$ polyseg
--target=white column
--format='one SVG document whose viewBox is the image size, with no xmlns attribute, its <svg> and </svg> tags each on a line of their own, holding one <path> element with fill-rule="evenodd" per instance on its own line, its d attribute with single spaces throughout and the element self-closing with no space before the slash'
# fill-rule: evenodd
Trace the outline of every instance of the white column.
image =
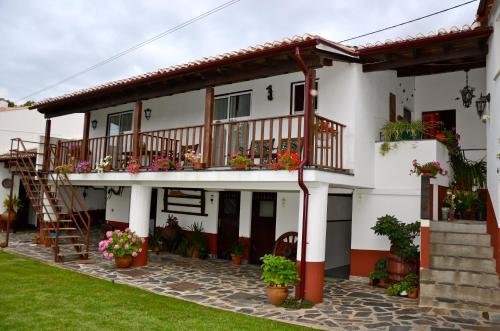
<svg viewBox="0 0 500 331">
<path fill-rule="evenodd" d="M 136 232 L 138 236 L 142 237 L 147 238 L 149 234 L 149 225 L 151 202 L 152 187 L 143 186 L 139 185 L 132 185 L 131 190 L 130 208 L 129 217 L 129 226 L 132 231 Z"/>
<path fill-rule="evenodd" d="M 317 183 L 315 184 L 306 184 L 309 190 L 309 197 L 307 237 L 306 258 L 306 262 L 325 262 L 325 256 L 326 235 L 327 221 L 328 189 L 328 183 Z M 303 193 L 301 190 L 300 193 L 298 223 L 298 237 L 297 260 L 300 260 L 301 256 L 301 250 L 303 203 Z"/>
</svg>

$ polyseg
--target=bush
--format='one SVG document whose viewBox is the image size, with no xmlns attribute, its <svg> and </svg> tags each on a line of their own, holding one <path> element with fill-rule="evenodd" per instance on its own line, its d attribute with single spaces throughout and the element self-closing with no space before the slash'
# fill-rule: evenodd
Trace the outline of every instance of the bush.
<svg viewBox="0 0 500 331">
<path fill-rule="evenodd" d="M 263 271 L 261 278 L 268 287 L 277 287 L 293 285 L 297 283 L 300 279 L 294 262 L 291 260 L 281 256 L 275 256 L 271 254 L 267 254 L 261 258 L 262 263 L 263 262 L 261 267 Z"/>
<path fill-rule="evenodd" d="M 391 250 L 394 250 L 394 254 L 395 254 L 403 259 L 410 259 L 418 256 L 418 246 L 413 243 L 414 239 L 420 234 L 420 222 L 417 222 L 406 224 L 399 221 L 394 216 L 386 215 L 379 218 L 375 226 L 371 228 L 378 235 L 383 236 L 387 236 L 391 244 Z"/>
</svg>

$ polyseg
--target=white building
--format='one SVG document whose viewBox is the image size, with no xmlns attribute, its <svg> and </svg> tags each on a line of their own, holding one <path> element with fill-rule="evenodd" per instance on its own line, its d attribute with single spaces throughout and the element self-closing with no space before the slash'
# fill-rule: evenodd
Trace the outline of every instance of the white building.
<svg viewBox="0 0 500 331">
<path fill-rule="evenodd" d="M 439 32 L 433 35 L 362 47 L 347 47 L 316 36 L 295 37 L 141 75 L 38 102 L 35 107 L 49 119 L 72 113 L 85 113 L 83 139 L 58 143 L 56 155 L 58 164 L 67 164 L 71 157 L 90 161 L 93 166 L 107 155 L 113 156 L 113 172 L 69 174 L 72 184 L 87 187 L 107 187 L 106 220 L 116 227 L 129 227 L 143 237 L 148 237 L 151 228 L 164 225 L 168 214 L 176 215 L 185 229 L 195 222 L 202 222 L 212 257 L 223 257 L 234 242 L 246 244 L 245 259 L 257 264 L 259 256 L 272 251 L 275 240 L 289 232 L 298 232 L 297 259 L 305 271 L 305 297 L 314 301 L 321 301 L 324 273 L 346 271 L 351 276 L 367 276 L 378 259 L 387 255 L 390 247 L 385 238 L 375 236 L 371 229 L 380 215 L 391 214 L 406 222 L 420 220 L 422 200 L 429 200 L 429 219 L 439 220 L 443 194 L 450 179 L 445 175 L 430 181 L 429 198 L 422 195 L 421 178 L 408 175 L 413 158 L 421 162 L 438 161 L 445 165 L 449 159 L 446 147 L 435 139 L 415 140 L 403 143 L 385 156 L 380 155 L 380 132 L 383 124 L 400 116 L 410 120 L 439 120 L 460 133 L 462 147 L 470 159 L 477 160 L 486 156 L 488 161 L 488 222 L 497 260 L 500 254 L 500 233 L 496 216 L 500 211 L 498 163 L 500 117 L 498 108 L 500 93 L 499 87 L 498 34 L 498 5 L 483 1 L 479 11 L 482 24 Z M 186 168 L 184 153 L 189 150 L 201 153 L 208 169 L 200 171 L 189 169 L 161 172 L 147 171 L 151 163 L 157 157 L 170 157 Z M 475 88 L 475 94 L 490 94 L 487 120 L 482 122 L 473 106 L 465 109 L 459 91 L 465 86 L 466 74 L 468 70 L 468 83 Z M 302 171 L 273 170 L 269 167 L 283 151 L 299 152 L 308 161 L 303 170 L 303 186 L 299 175 Z M 257 166 L 249 171 L 235 171 L 227 166 L 233 154 L 247 155 Z M 142 171 L 133 175 L 127 171 L 127 165 L 133 157 L 142 165 Z M 480 11 L 484 3 L 488 3 L 489 15 Z M 306 243 L 301 239 L 305 223 L 307 227 Z M 422 238 L 422 253 L 430 244 Z M 303 218 L 307 196 L 307 224 Z M 312 97 L 303 90 L 308 83 Z M 138 265 L 148 263 L 144 254 Z"/>
</svg>

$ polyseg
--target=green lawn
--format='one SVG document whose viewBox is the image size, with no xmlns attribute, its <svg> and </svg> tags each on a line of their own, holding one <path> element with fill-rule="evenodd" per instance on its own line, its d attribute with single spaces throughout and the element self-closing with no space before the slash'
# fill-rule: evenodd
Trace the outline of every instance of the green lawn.
<svg viewBox="0 0 500 331">
<path fill-rule="evenodd" d="M 78 273 L 46 265 L 36 261 L 15 256 L 4 252 L 0 252 L 0 330 L 212 330 L 304 330 L 300 326 L 296 326 L 206 307 L 176 299 L 162 296 L 124 285 L 115 284 L 83 275 Z"/>
</svg>

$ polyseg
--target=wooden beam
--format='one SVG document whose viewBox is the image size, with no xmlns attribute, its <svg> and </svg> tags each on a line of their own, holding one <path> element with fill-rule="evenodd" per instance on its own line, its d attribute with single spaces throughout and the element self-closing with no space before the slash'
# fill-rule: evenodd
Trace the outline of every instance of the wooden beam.
<svg viewBox="0 0 500 331">
<path fill-rule="evenodd" d="M 88 160 L 89 152 L 89 139 L 90 119 L 90 112 L 86 112 L 84 116 L 84 123 L 82 139 L 81 154 L 81 159 L 84 160 Z"/>
<path fill-rule="evenodd" d="M 207 167 L 210 167 L 212 158 L 211 157 L 212 133 L 212 129 L 214 106 L 214 87 L 206 87 L 205 106 L 204 132 L 203 143 L 203 161 Z"/>
<path fill-rule="evenodd" d="M 309 125 L 310 123 L 309 130 L 309 152 L 308 158 L 309 164 L 307 165 L 314 163 L 314 156 L 315 152 L 314 149 L 315 141 L 314 143 L 315 135 L 315 115 L 314 102 L 314 98 L 311 94 L 311 90 L 315 88 L 316 74 L 316 70 L 310 68 L 309 73 L 307 78 L 309 81 L 309 85 L 312 89 L 308 91 L 304 91 L 305 95 L 304 94 L 305 99 L 309 104 Z"/>
<path fill-rule="evenodd" d="M 144 100 L 202 89 L 211 86 L 216 86 L 289 73 L 300 71 L 293 59 L 274 63 L 274 65 L 264 65 L 258 66 L 249 70 L 250 65 L 241 67 L 238 71 L 229 71 L 222 74 L 213 69 L 202 72 L 206 79 L 201 79 L 199 75 L 191 75 L 184 81 L 179 81 L 179 78 L 160 81 L 156 82 L 149 87 L 145 86 L 137 86 L 133 88 L 125 88 L 102 95 L 91 97 L 87 97 L 71 103 L 65 103 L 45 108 L 42 106 L 37 109 L 49 118 L 74 113 L 83 113 L 88 111 L 132 102 L 138 99 Z M 306 64 L 313 68 L 318 68 L 323 66 L 321 58 L 318 56 L 308 58 Z"/>
<path fill-rule="evenodd" d="M 393 62 L 383 62 L 368 64 L 363 64 L 363 71 L 366 72 L 379 71 L 386 70 L 397 69 L 405 67 L 418 65 L 451 60 L 458 59 L 473 57 L 486 56 L 488 50 L 472 49 L 457 51 L 446 53 L 442 53 L 434 55 L 422 55 L 417 58 L 405 59 L 397 60 Z"/>
<path fill-rule="evenodd" d="M 133 130 L 132 134 L 133 152 L 133 156 L 134 160 L 139 158 L 140 140 L 141 125 L 142 113 L 142 101 L 140 100 L 139 99 L 136 103 L 134 112 L 133 117 Z"/>
<path fill-rule="evenodd" d="M 478 60 L 470 62 L 467 63 L 449 64 L 426 66 L 425 65 L 413 67 L 402 68 L 397 70 L 397 76 L 400 77 L 419 76 L 450 72 L 485 67 L 487 62 L 484 60 Z"/>
<path fill-rule="evenodd" d="M 49 170 L 50 152 L 50 145 L 51 125 L 51 120 L 47 118 L 46 122 L 44 138 L 44 151 L 43 156 L 42 169 L 43 171 L 47 171 Z"/>
</svg>

